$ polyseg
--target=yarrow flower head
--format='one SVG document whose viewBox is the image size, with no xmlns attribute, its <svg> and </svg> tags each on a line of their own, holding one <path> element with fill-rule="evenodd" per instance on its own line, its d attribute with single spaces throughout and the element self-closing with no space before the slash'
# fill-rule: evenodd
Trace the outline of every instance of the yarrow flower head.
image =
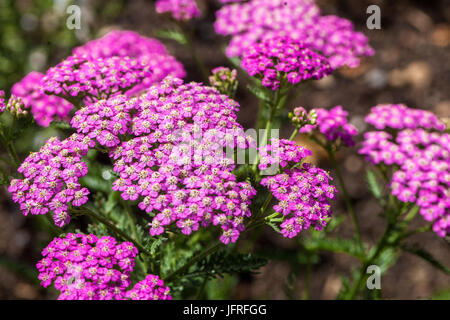
<svg viewBox="0 0 450 320">
<path fill-rule="evenodd" d="M 266 170 L 270 166 L 276 165 L 276 167 L 281 166 L 283 169 L 289 165 L 291 166 L 301 162 L 304 159 L 312 154 L 311 151 L 301 146 L 296 145 L 295 142 L 288 140 L 284 139 L 278 140 L 280 139 L 271 138 L 271 143 L 263 147 L 259 148 L 260 157 L 260 161 L 257 167 L 261 170 Z"/>
<path fill-rule="evenodd" d="M 317 113 L 315 109 L 313 109 L 308 113 L 304 107 L 298 107 L 294 108 L 293 112 L 289 113 L 289 117 L 294 125 L 297 127 L 303 127 L 307 125 L 315 125 L 317 121 Z"/>
<path fill-rule="evenodd" d="M 371 124 L 380 129 L 395 129 L 400 130 L 392 133 L 385 131 L 374 131 L 365 133 L 362 147 L 358 153 L 365 155 L 367 160 L 374 164 L 392 166 L 394 170 L 390 184 L 391 193 L 401 201 L 413 203 L 420 207 L 420 212 L 424 219 L 433 223 L 433 229 L 439 236 L 443 237 L 450 233 L 450 135 L 444 132 L 445 126 L 432 114 L 428 111 L 408 108 L 403 105 L 395 105 L 391 111 L 386 105 L 373 107 L 366 120 Z"/>
<path fill-rule="evenodd" d="M 153 84 L 161 81 L 167 76 L 182 78 L 186 75 L 183 65 L 174 57 L 170 55 L 165 46 L 158 40 L 140 35 L 136 32 L 125 30 L 113 30 L 102 37 L 88 42 L 85 44 L 74 49 L 73 55 L 87 57 L 90 59 L 107 58 L 115 56 L 135 58 L 148 65 L 152 72 L 150 76 L 143 79 L 141 84 L 136 85 L 127 94 L 133 94 L 149 87 Z"/>
<path fill-rule="evenodd" d="M 185 21 L 200 17 L 201 13 L 197 5 L 195 0 L 156 0 L 156 11 L 161 14 L 164 13 L 170 13 L 172 17 L 176 20 L 180 20 Z"/>
<path fill-rule="evenodd" d="M 101 100 L 83 107 L 77 111 L 71 121 L 72 127 L 76 129 L 78 133 L 83 134 L 96 141 L 102 145 L 109 148 L 117 146 L 120 142 L 120 136 L 128 132 L 131 133 L 130 125 L 131 123 L 131 113 L 134 109 L 137 98 L 130 98 L 124 95 L 119 95 L 107 100 Z"/>
<path fill-rule="evenodd" d="M 233 96 L 236 90 L 238 85 L 237 76 L 237 70 L 235 69 L 230 70 L 229 68 L 225 67 L 218 67 L 212 70 L 212 74 L 209 78 L 210 84 L 218 89 L 221 93 L 229 96 Z"/>
<path fill-rule="evenodd" d="M 156 276 L 149 275 L 143 280 L 137 283 L 131 290 L 127 290 L 131 283 L 130 276 L 135 264 L 134 260 L 139 252 L 131 242 L 118 243 L 113 237 L 108 236 L 98 237 L 92 234 L 87 235 L 70 233 L 62 238 L 54 238 L 42 252 L 43 259 L 36 263 L 42 287 L 47 287 L 52 284 L 61 293 L 58 299 L 63 300 L 112 300 L 135 299 L 143 300 L 172 299 L 169 295 L 169 288 L 163 286 L 163 281 Z"/>
<path fill-rule="evenodd" d="M 92 143 L 88 137 L 83 137 L 77 134 L 74 134 L 65 140 L 61 141 L 56 138 L 50 138 L 42 148 L 37 152 L 31 153 L 20 166 L 18 170 L 25 177 L 22 179 L 13 179 L 8 189 L 12 196 L 13 201 L 20 204 L 20 209 L 25 216 L 31 213 L 32 215 L 45 214 L 52 211 L 54 220 L 56 225 L 62 227 L 70 221 L 68 210 L 70 206 L 78 207 L 82 205 L 88 201 L 89 190 L 80 185 L 79 179 L 87 174 L 88 170 L 87 165 L 82 161 L 82 157 L 86 155 L 89 147 L 92 147 Z"/>
<path fill-rule="evenodd" d="M 229 57 L 242 56 L 249 47 L 268 38 L 275 36 L 289 36 L 304 43 L 314 50 L 327 57 L 332 68 L 336 69 L 344 65 L 355 67 L 359 65 L 359 57 L 373 55 L 374 51 L 368 44 L 368 39 L 361 33 L 355 31 L 352 23 L 348 20 L 333 15 L 327 16 L 321 16 L 320 11 L 314 0 L 252 0 L 242 3 L 235 3 L 225 6 L 216 12 L 215 30 L 219 34 L 233 36 L 225 52 Z"/>
<path fill-rule="evenodd" d="M 355 143 L 353 139 L 358 133 L 356 127 L 348 122 L 348 112 L 343 109 L 342 106 L 337 106 L 329 110 L 327 110 L 322 108 L 314 109 L 317 115 L 316 124 L 314 125 L 306 125 L 299 130 L 299 132 L 304 133 L 311 132 L 315 130 L 319 131 L 328 141 L 333 142 L 340 140 L 344 144 L 348 146 L 353 146 Z"/>
<path fill-rule="evenodd" d="M 146 278 L 136 283 L 133 289 L 127 291 L 125 295 L 126 299 L 137 300 L 172 300 L 172 297 L 169 295 L 170 291 L 170 287 L 164 286 L 164 282 L 158 276 L 149 274 Z"/>
<path fill-rule="evenodd" d="M 310 164 L 304 163 L 299 167 L 285 170 L 283 173 L 263 178 L 260 183 L 267 187 L 278 201 L 273 208 L 277 213 L 281 214 L 284 219 L 280 225 L 283 236 L 289 238 L 295 237 L 303 230 L 305 230 L 312 226 L 317 230 L 321 230 L 326 226 L 328 217 L 331 215 L 331 208 L 328 199 L 333 199 L 336 192 L 336 188 L 330 184 L 331 177 L 327 172 L 319 168 L 311 166 Z"/>
<path fill-rule="evenodd" d="M 423 128 L 423 129 L 444 131 L 446 127 L 444 123 L 436 116 L 431 112 L 426 110 L 409 108 L 403 104 L 379 104 L 371 109 L 371 112 L 366 116 L 365 121 L 369 124 L 373 125 L 376 129 L 381 130 L 388 128 L 397 130 Z"/>
<path fill-rule="evenodd" d="M 305 44 L 287 37 L 281 37 L 277 36 L 266 40 L 251 46 L 244 52 L 242 60 L 242 67 L 252 76 L 256 76 L 262 80 L 262 85 L 274 90 L 279 89 L 281 82 L 286 82 L 295 85 L 302 81 L 312 79 L 320 79 L 330 74 L 332 70 L 326 59 L 324 57 L 308 48 Z"/>
<path fill-rule="evenodd" d="M 59 97 L 45 94 L 42 88 L 42 80 L 44 76 L 42 73 L 36 72 L 30 72 L 20 81 L 14 84 L 11 90 L 12 95 L 20 99 L 25 109 L 31 109 L 31 113 L 39 125 L 47 127 L 54 119 L 62 120 L 66 120 L 74 105 Z"/>
<path fill-rule="evenodd" d="M 160 235 L 166 226 L 174 224 L 185 234 L 190 234 L 201 226 L 205 227 L 211 224 L 220 226 L 224 233 L 220 239 L 225 243 L 234 242 L 244 227 L 244 219 L 250 216 L 249 203 L 256 192 L 248 182 L 236 182 L 236 177 L 231 173 L 235 167 L 234 162 L 223 154 L 223 149 L 228 146 L 246 148 L 252 143 L 236 120 L 237 103 L 213 88 L 200 85 L 196 83 L 183 84 L 182 80 L 167 78 L 161 83 L 152 87 L 131 104 L 134 109 L 131 127 L 127 134 L 134 137 L 121 143 L 111 151 L 110 156 L 114 162 L 114 170 L 120 177 L 113 184 L 113 190 L 120 191 L 124 200 L 139 201 L 138 207 L 154 216 L 150 229 L 150 235 Z M 98 113 L 106 106 L 111 113 L 110 106 L 122 104 L 115 102 L 102 103 Z"/>
<path fill-rule="evenodd" d="M 143 79 L 148 78 L 152 76 L 152 71 L 150 67 L 144 60 L 127 57 L 120 57 L 116 56 L 105 58 L 90 59 L 89 57 L 74 56 L 70 56 L 56 66 L 49 69 L 43 79 L 43 88 L 47 94 L 59 95 L 69 99 L 74 98 L 79 99 L 83 99 L 87 102 L 94 102 L 118 94 L 126 92 L 135 86 L 142 83 Z"/>
</svg>

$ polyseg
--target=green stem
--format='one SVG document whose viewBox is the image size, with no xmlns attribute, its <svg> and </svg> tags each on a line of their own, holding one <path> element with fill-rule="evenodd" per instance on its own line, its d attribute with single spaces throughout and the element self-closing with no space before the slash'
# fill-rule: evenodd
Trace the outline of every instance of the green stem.
<svg viewBox="0 0 450 320">
<path fill-rule="evenodd" d="M 81 207 L 81 209 L 79 210 L 72 209 L 72 211 L 76 214 L 84 214 L 88 216 L 93 220 L 99 222 L 103 224 L 109 229 L 120 236 L 121 238 L 125 240 L 133 243 L 138 249 L 139 250 L 149 256 L 153 255 L 141 244 L 136 240 L 131 237 L 126 233 L 120 229 L 110 221 L 106 218 L 98 214 L 86 207 Z"/>
<path fill-rule="evenodd" d="M 199 69 L 202 75 L 204 81 L 206 85 L 209 81 L 209 74 L 203 62 L 199 57 L 195 48 L 193 44 L 193 38 L 190 31 L 188 31 L 186 24 L 182 22 L 176 21 L 175 21 L 181 30 L 186 40 L 186 46 Z"/>
<path fill-rule="evenodd" d="M 348 191 L 347 190 L 342 174 L 339 168 L 339 166 L 335 157 L 335 151 L 330 147 L 326 148 L 330 157 L 333 167 L 335 171 L 340 184 L 341 188 L 343 192 L 344 199 L 347 209 L 350 214 L 354 227 L 356 240 L 361 250 L 363 250 L 363 246 L 362 243 L 360 230 L 359 225 L 356 214 L 353 208 Z"/>
<path fill-rule="evenodd" d="M 132 210 L 128 203 L 128 202 L 121 200 L 121 202 L 123 202 L 129 223 L 132 231 L 133 238 L 136 239 L 138 238 L 137 235 L 136 223 L 132 214 Z"/>
<path fill-rule="evenodd" d="M 166 282 L 169 282 L 175 280 L 178 275 L 182 274 L 187 271 L 188 271 L 191 266 L 200 261 L 204 258 L 213 253 L 222 247 L 223 245 L 220 241 L 216 241 L 215 243 L 201 252 L 201 253 L 197 254 L 182 266 L 168 275 L 168 276 L 164 278 Z"/>
</svg>

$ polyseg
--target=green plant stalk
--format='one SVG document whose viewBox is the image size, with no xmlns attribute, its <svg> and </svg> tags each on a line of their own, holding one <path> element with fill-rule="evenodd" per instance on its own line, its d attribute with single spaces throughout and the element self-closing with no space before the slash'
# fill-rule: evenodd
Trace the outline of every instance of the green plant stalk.
<svg viewBox="0 0 450 320">
<path fill-rule="evenodd" d="M 331 147 L 327 147 L 326 149 L 330 157 L 333 167 L 335 171 L 340 184 L 341 188 L 343 192 L 344 200 L 348 211 L 351 217 L 354 226 L 355 232 L 355 237 L 357 242 L 359 246 L 362 251 L 364 250 L 363 248 L 361 236 L 360 229 L 356 214 L 353 208 L 344 180 L 335 156 L 335 151 Z"/>
<path fill-rule="evenodd" d="M 166 282 L 169 282 L 175 280 L 177 276 L 189 270 L 190 267 L 204 258 L 213 253 L 222 247 L 223 245 L 220 241 L 216 241 L 215 243 L 198 254 L 196 255 L 182 266 L 168 275 L 168 276 L 164 278 Z"/>
<path fill-rule="evenodd" d="M 146 248 L 135 239 L 134 239 L 122 230 L 116 226 L 110 221 L 106 218 L 94 212 L 86 207 L 81 207 L 81 210 L 76 210 L 72 209 L 72 211 L 76 214 L 84 214 L 88 216 L 93 220 L 99 222 L 103 224 L 109 229 L 120 236 L 123 239 L 127 241 L 131 242 L 142 252 L 151 257 L 153 255 Z"/>
<path fill-rule="evenodd" d="M 428 231 L 427 228 L 421 228 L 408 232 L 403 231 L 394 241 L 389 241 L 391 236 L 391 232 L 395 229 L 396 224 L 399 223 L 397 219 L 398 215 L 394 213 L 394 219 L 388 222 L 386 229 L 382 236 L 374 248 L 373 254 L 371 254 L 361 268 L 358 279 L 356 283 L 352 288 L 349 294 L 349 299 L 352 300 L 354 299 L 360 290 L 362 285 L 365 278 L 367 267 L 375 263 L 377 259 L 384 249 L 388 248 L 390 246 L 397 246 L 401 241 L 410 236 L 418 232 L 423 232 Z M 406 215 L 406 218 L 402 222 L 404 223 L 403 228 L 405 230 L 408 224 L 414 217 L 417 213 L 420 208 L 414 205 Z"/>
<path fill-rule="evenodd" d="M 122 201 L 125 208 L 126 213 L 129 224 L 131 228 L 133 237 L 134 239 L 138 239 L 137 234 L 136 224 L 130 207 L 128 203 L 124 201 Z"/>
<path fill-rule="evenodd" d="M 175 20 L 175 22 L 178 26 L 182 32 L 186 40 L 186 46 L 195 62 L 199 69 L 202 75 L 204 83 L 208 85 L 209 79 L 209 74 L 203 62 L 199 57 L 195 48 L 193 44 L 193 38 L 190 31 L 187 30 L 186 24 Z"/>
</svg>

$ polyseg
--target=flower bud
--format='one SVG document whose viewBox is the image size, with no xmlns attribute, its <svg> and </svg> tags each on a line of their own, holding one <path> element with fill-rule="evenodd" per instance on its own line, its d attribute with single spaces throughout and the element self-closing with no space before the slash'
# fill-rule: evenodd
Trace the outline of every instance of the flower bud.
<svg viewBox="0 0 450 320">
<path fill-rule="evenodd" d="M 233 96 L 236 90 L 238 85 L 237 76 L 237 71 L 234 69 L 230 70 L 229 68 L 225 67 L 218 67 L 212 70 L 212 74 L 209 78 L 210 84 L 218 89 L 221 93 L 229 96 Z"/>
</svg>

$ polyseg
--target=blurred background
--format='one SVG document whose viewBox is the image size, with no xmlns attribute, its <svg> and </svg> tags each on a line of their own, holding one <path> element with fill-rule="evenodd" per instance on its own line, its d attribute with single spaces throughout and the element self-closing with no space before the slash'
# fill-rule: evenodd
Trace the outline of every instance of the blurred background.
<svg viewBox="0 0 450 320">
<path fill-rule="evenodd" d="M 362 60 L 360 67 L 353 69 L 344 68 L 306 88 L 291 106 L 320 107 L 329 108 L 339 104 L 351 112 L 351 121 L 361 131 L 365 130 L 364 117 L 369 108 L 379 103 L 404 103 L 409 106 L 430 110 L 442 117 L 450 117 L 450 3 L 445 0 L 425 1 L 385 0 L 316 0 L 323 14 L 334 14 L 352 20 L 356 29 L 365 33 L 376 52 L 374 56 Z M 59 0 L 0 0 L 0 88 L 8 92 L 11 86 L 32 70 L 44 71 L 70 54 L 74 47 L 116 28 L 133 30 L 153 38 L 158 30 L 170 28 L 170 24 L 165 18 L 156 14 L 153 1 L 137 0 L 128 1 L 114 0 L 69 1 Z M 50 240 L 43 219 L 24 217 L 12 202 L 5 187 L 0 192 L 0 299 L 52 299 L 57 296 L 54 291 L 41 289 L 34 264 L 40 259 L 40 252 Z M 272 299 L 300 298 L 305 285 L 304 267 L 281 255 L 254 275 L 231 276 L 208 283 L 205 298 Z M 383 297 L 389 299 L 403 299 L 450 298 L 450 278 L 416 257 L 402 253 L 397 262 L 382 278 Z M 384 220 L 377 215 L 380 208 L 365 186 L 364 171 L 367 165 L 354 149 L 342 150 L 338 155 L 361 225 L 363 240 L 371 244 L 378 239 L 384 228 Z M 223 52 L 227 39 L 214 33 L 215 11 L 220 7 L 215 0 L 196 0 L 202 12 L 202 17 L 191 22 L 199 55 L 209 69 L 222 65 L 232 67 Z M 345 255 L 323 253 L 314 268 L 310 297 L 314 299 L 333 299 L 339 291 L 341 284 L 340 274 L 349 275 L 352 267 L 357 266 L 357 261 Z M 409 242 L 418 243 L 446 265 L 450 264 L 449 244 L 431 232 L 411 237 Z M 238 73 L 242 84 L 236 98 L 241 106 L 239 120 L 245 128 L 253 127 L 257 108 L 255 98 L 243 89 L 248 79 L 244 73 Z M 287 253 L 296 249 L 291 241 L 283 239 L 267 227 L 254 249 L 262 254 L 282 248 Z M 188 74 L 187 79 L 200 81 L 201 74 L 187 51 L 174 41 L 162 40 L 172 54 L 184 64 Z M 51 129 L 26 133 L 18 146 L 22 160 L 30 150 L 37 150 L 52 133 Z M 66 7 L 71 4 L 80 5 L 82 12 L 82 29 L 69 31 L 66 26 Z M 381 30 L 367 30 L 366 25 L 366 9 L 371 3 L 381 7 Z M 330 168 L 326 154 L 299 135 L 296 139 L 313 150 L 313 161 L 324 168 Z M 343 224 L 334 232 L 343 236 L 351 236 L 351 226 Z M 342 213 L 344 205 L 337 200 L 334 205 L 334 212 Z M 288 135 L 292 130 L 287 123 L 282 126 L 282 134 Z M 412 223 L 417 226 L 426 224 L 419 215 Z"/>
</svg>

